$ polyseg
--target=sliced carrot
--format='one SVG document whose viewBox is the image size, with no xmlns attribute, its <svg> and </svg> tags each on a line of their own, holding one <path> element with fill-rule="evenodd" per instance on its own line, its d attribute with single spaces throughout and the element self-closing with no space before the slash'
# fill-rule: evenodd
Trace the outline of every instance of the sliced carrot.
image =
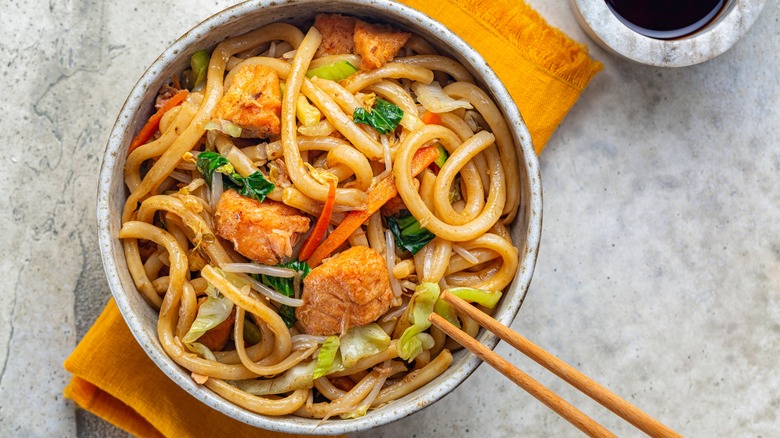
<svg viewBox="0 0 780 438">
<path fill-rule="evenodd" d="M 302 246 L 299 255 L 299 260 L 304 261 L 308 259 L 314 252 L 321 242 L 325 235 L 325 233 L 330 222 L 335 203 L 336 185 L 334 181 L 330 181 L 330 184 L 327 198 L 322 211 L 318 219 L 314 228 L 307 239 Z"/>
<path fill-rule="evenodd" d="M 426 124 L 433 124 L 440 125 L 442 124 L 442 120 L 439 114 L 428 111 L 426 111 L 421 118 L 422 121 Z"/>
<path fill-rule="evenodd" d="M 153 115 L 149 119 L 131 143 L 128 150 L 128 154 L 141 145 L 146 144 L 158 129 L 160 121 L 165 113 L 178 105 L 185 100 L 188 94 L 188 90 L 181 90 L 173 96 Z"/>
<path fill-rule="evenodd" d="M 313 268 L 319 264 L 346 241 L 352 233 L 368 220 L 370 216 L 378 210 L 398 193 L 393 176 L 391 175 L 379 183 L 372 191 L 368 193 L 366 209 L 351 211 L 338 226 L 322 243 L 306 261 Z M 415 177 L 431 164 L 438 157 L 439 153 L 437 146 L 429 146 L 418 150 L 415 154 L 412 161 L 412 173 Z"/>
</svg>

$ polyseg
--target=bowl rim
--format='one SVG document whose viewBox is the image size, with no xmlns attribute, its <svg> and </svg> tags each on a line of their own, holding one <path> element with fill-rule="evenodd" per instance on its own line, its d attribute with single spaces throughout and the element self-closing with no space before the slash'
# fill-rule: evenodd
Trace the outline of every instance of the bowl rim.
<svg viewBox="0 0 780 438">
<path fill-rule="evenodd" d="M 527 173 L 530 198 L 523 201 L 528 211 L 528 227 L 525 233 L 525 245 L 521 249 L 518 271 L 505 299 L 511 298 L 494 317 L 503 324 L 509 326 L 519 310 L 528 290 L 536 262 L 541 235 L 542 211 L 542 193 L 539 163 L 527 128 L 517 107 L 506 88 L 482 56 L 459 36 L 439 22 L 423 13 L 405 5 L 390 1 L 341 0 L 322 2 L 315 0 L 249 0 L 218 12 L 196 25 L 171 44 L 146 70 L 133 87 L 121 109 L 107 141 L 99 175 L 97 209 L 98 238 L 102 261 L 110 289 L 118 307 L 131 332 L 146 353 L 162 372 L 188 393 L 210 407 L 234 419 L 259 428 L 277 432 L 326 435 L 358 432 L 390 423 L 419 411 L 437 401 L 452 391 L 474 372 L 482 361 L 471 353 L 458 369 L 444 379 L 440 377 L 424 386 L 425 392 L 415 391 L 400 399 L 405 403 L 392 403 L 357 419 L 327 421 L 315 428 L 318 420 L 287 416 L 273 417 L 254 413 L 237 406 L 183 375 L 181 367 L 168 357 L 161 348 L 156 348 L 156 331 L 153 337 L 144 327 L 141 317 L 134 312 L 120 277 L 120 269 L 128 270 L 115 259 L 116 248 L 122 246 L 112 231 L 111 188 L 115 169 L 124 163 L 124 151 L 130 140 L 125 138 L 125 133 L 134 116 L 141 110 L 147 87 L 166 65 L 171 64 L 190 48 L 196 45 L 199 31 L 208 31 L 227 25 L 240 16 L 262 8 L 280 8 L 292 5 L 299 6 L 312 3 L 328 3 L 337 12 L 339 5 L 361 6 L 367 15 L 382 13 L 385 20 L 398 21 L 403 18 L 436 34 L 469 63 L 468 67 L 479 74 L 479 78 L 488 88 L 505 117 L 518 147 L 518 162 Z M 499 338 L 483 329 L 477 339 L 491 349 L 495 348 Z"/>
</svg>

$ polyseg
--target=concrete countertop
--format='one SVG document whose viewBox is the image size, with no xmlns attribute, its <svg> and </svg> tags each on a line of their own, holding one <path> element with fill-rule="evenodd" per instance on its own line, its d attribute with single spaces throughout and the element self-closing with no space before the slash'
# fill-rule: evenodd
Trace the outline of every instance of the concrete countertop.
<svg viewBox="0 0 780 438">
<path fill-rule="evenodd" d="M 780 228 L 780 11 L 776 0 L 770 0 L 752 29 L 727 53 L 705 64 L 679 69 L 652 68 L 622 60 L 599 49 L 577 25 L 567 2 L 529 1 L 551 23 L 588 46 L 605 65 L 551 139 L 540 159 L 544 192 L 544 226 L 534 281 L 512 328 L 684 434 L 691 436 L 770 436 L 778 433 L 780 404 Z M 61 365 L 110 297 L 97 250 L 94 200 L 100 157 L 111 126 L 129 90 L 144 70 L 169 43 L 205 17 L 234 3 L 226 0 L 184 2 L 69 0 L 48 3 L 0 0 L 3 16 L 0 32 L 0 72 L 4 86 L 0 124 L 0 203 L 3 255 L 0 273 L 0 436 L 121 436 L 125 434 L 64 400 L 61 393 L 69 378 Z M 437 404 L 406 419 L 361 435 L 365 437 L 490 436 L 577 436 L 578 431 L 485 364 L 460 387 Z M 639 432 L 501 343 L 498 352 L 621 436 L 637 436 Z"/>
</svg>

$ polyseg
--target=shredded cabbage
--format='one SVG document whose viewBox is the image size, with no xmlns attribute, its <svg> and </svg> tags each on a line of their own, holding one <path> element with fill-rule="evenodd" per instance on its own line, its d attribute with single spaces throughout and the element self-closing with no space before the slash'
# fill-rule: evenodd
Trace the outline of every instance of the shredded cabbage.
<svg viewBox="0 0 780 438">
<path fill-rule="evenodd" d="M 377 324 L 374 323 L 369 325 L 350 328 L 345 335 L 341 337 L 339 350 L 341 354 L 341 360 L 343 367 L 348 368 L 356 364 L 361 359 L 376 354 L 385 350 L 389 347 L 391 340 L 385 331 Z"/>
<path fill-rule="evenodd" d="M 317 365 L 313 373 L 312 379 L 316 379 L 336 370 L 334 365 L 340 365 L 340 359 L 338 364 L 336 364 L 336 357 L 340 342 L 339 336 L 329 336 L 325 341 L 319 351 L 317 359 Z"/>
<path fill-rule="evenodd" d="M 271 379 L 245 380 L 236 381 L 235 384 L 239 389 L 256 396 L 260 396 L 285 393 L 301 389 L 309 389 L 313 387 L 313 381 L 312 374 L 316 366 L 316 362 L 312 361 L 311 362 L 301 363 L 295 366 L 276 378 Z"/>
<path fill-rule="evenodd" d="M 474 108 L 470 103 L 464 100 L 456 100 L 448 96 L 443 92 L 442 88 L 438 82 L 434 81 L 429 84 L 425 84 L 418 82 L 414 82 L 411 87 L 415 94 L 419 103 L 428 111 L 435 113 L 446 113 L 460 108 L 469 109 Z"/>
<path fill-rule="evenodd" d="M 195 342 L 186 344 L 189 350 L 195 353 L 199 356 L 211 361 L 217 361 L 216 357 L 210 349 L 203 344 Z"/>
<path fill-rule="evenodd" d="M 182 342 L 186 344 L 192 343 L 202 336 L 206 332 L 224 322 L 229 316 L 233 309 L 234 303 L 226 297 L 218 297 L 209 295 L 204 303 L 200 305 L 197 316 L 190 329 L 187 334 L 183 337 Z"/>
<path fill-rule="evenodd" d="M 298 120 L 306 127 L 310 127 L 318 123 L 321 117 L 321 112 L 316 107 L 309 103 L 308 99 L 304 95 L 299 95 L 297 100 L 296 111 Z"/>
<path fill-rule="evenodd" d="M 220 132 L 234 138 L 240 137 L 242 132 L 242 128 L 236 124 L 232 122 L 226 120 L 220 119 L 212 119 L 204 125 L 204 129 L 208 131 L 215 131 Z"/>
<path fill-rule="evenodd" d="M 434 306 L 440 294 L 440 289 L 438 284 L 433 283 L 422 283 L 417 286 L 409 304 L 408 319 L 412 325 L 406 329 L 399 340 L 398 345 L 399 357 L 405 360 L 410 361 L 425 350 L 432 348 L 434 344 L 433 338 L 428 334 L 423 332 L 431 326 L 428 316 L 434 311 Z"/>
<path fill-rule="evenodd" d="M 468 302 L 476 303 L 488 308 L 493 308 L 502 296 L 502 292 L 498 291 L 490 291 L 467 287 L 456 287 L 446 290 L 450 293 Z"/>
</svg>

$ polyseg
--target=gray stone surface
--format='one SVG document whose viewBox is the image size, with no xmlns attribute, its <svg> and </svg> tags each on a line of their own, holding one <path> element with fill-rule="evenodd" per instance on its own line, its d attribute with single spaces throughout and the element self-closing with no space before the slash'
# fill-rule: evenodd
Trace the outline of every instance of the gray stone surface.
<svg viewBox="0 0 780 438">
<path fill-rule="evenodd" d="M 780 351 L 780 61 L 780 11 L 775 0 L 769 0 L 756 24 L 734 48 L 710 62 L 680 70 L 644 67 L 606 53 L 586 38 L 565 2 L 529 1 L 552 23 L 588 45 L 605 66 L 555 134 L 541 158 L 545 203 L 543 237 L 534 281 L 513 328 L 660 419 L 689 436 L 769 436 L 777 434 L 780 387 L 776 359 Z M 6 250 L 0 264 L 0 436 L 125 436 L 89 414 L 79 414 L 60 394 L 69 377 L 60 366 L 109 297 L 96 249 L 94 202 L 99 157 L 114 119 L 130 87 L 161 50 L 195 23 L 233 2 L 67 1 L 46 3 L 0 0 L 4 20 L 0 30 L 0 74 L 5 85 L 0 122 L 2 245 Z M 420 413 L 361 436 L 577 436 L 576 430 L 487 366 L 482 366 L 469 380 L 442 401 Z M 622 436 L 639 435 L 635 430 L 501 343 L 497 351 Z"/>
</svg>

